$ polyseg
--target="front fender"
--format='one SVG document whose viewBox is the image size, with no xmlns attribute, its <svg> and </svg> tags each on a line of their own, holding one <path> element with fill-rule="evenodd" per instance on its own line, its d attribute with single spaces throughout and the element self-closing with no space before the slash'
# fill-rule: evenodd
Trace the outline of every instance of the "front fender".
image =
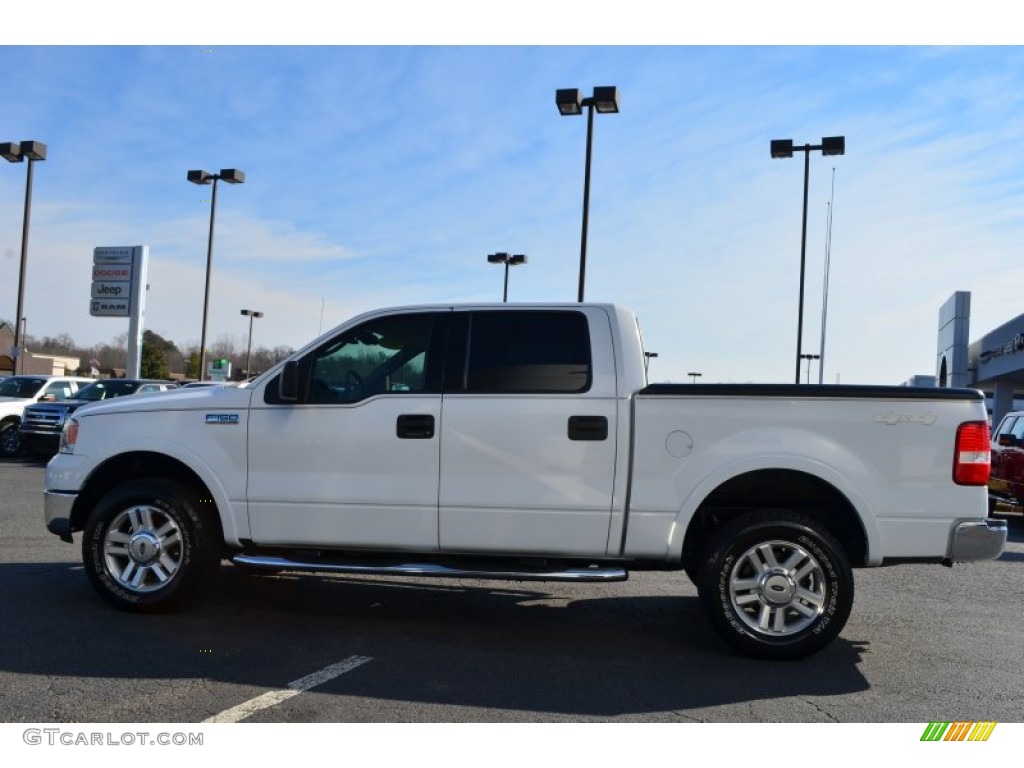
<svg viewBox="0 0 1024 768">
<path fill-rule="evenodd" d="M 73 454 L 59 454 L 52 459 L 46 469 L 46 489 L 53 491 L 79 491 L 80 496 L 88 494 L 91 485 L 131 464 L 135 458 L 141 461 L 143 469 L 134 476 L 145 476 L 147 464 L 155 477 L 168 472 L 168 465 L 160 465 L 166 461 L 174 462 L 192 473 L 204 484 L 217 508 L 226 544 L 238 546 L 241 539 L 249 537 L 248 511 L 245 496 L 245 463 L 244 432 L 240 432 L 242 439 L 238 452 L 219 450 L 203 454 L 178 440 L 142 435 L 123 435 L 117 438 L 91 440 Z M 99 423 L 87 425 L 94 429 L 101 427 Z M 209 443 L 203 442 L 203 448 L 209 448 Z"/>
</svg>

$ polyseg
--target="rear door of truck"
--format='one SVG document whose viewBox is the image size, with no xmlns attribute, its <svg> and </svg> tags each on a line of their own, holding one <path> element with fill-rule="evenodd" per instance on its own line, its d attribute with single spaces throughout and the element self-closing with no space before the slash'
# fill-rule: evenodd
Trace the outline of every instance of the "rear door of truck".
<svg viewBox="0 0 1024 768">
<path fill-rule="evenodd" d="M 608 318 L 601 308 L 525 308 L 457 310 L 452 326 L 441 418 L 441 469 L 439 503 L 439 541 L 442 551 L 572 555 L 597 555 L 606 552 L 614 482 L 617 436 L 617 406 Z"/>
</svg>

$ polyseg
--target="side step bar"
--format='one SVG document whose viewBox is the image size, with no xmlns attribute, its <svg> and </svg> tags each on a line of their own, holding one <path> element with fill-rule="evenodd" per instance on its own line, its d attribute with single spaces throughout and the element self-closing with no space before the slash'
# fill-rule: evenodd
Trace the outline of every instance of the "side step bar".
<svg viewBox="0 0 1024 768">
<path fill-rule="evenodd" d="M 244 567 L 255 569 L 346 573 L 372 575 L 387 575 L 433 577 L 447 577 L 523 581 L 598 582 L 626 581 L 629 572 L 621 568 L 570 568 L 547 571 L 506 569 L 496 570 L 471 568 L 465 569 L 427 563 L 406 563 L 390 565 L 311 561 L 271 556 L 251 555 L 240 553 L 231 557 L 232 562 Z"/>
</svg>

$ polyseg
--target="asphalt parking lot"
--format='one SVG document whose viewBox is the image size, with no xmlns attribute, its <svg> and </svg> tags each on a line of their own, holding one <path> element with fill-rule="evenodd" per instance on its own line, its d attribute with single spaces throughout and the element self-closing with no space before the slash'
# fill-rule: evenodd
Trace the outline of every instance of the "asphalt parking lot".
<svg viewBox="0 0 1024 768">
<path fill-rule="evenodd" d="M 45 531 L 42 520 L 43 465 L 26 461 L 0 462 L 0 690 L 0 722 L 130 722 L 195 723 L 217 719 L 253 722 L 552 722 L 599 721 L 726 722 L 927 722 L 941 720 L 1024 722 L 1024 528 L 1014 524 L 1006 551 L 997 561 L 946 568 L 920 565 L 858 571 L 853 616 L 839 639 L 820 654 L 798 663 L 753 662 L 732 654 L 707 627 L 693 588 L 682 574 L 633 574 L 628 582 L 608 586 L 321 576 L 252 576 L 226 564 L 202 601 L 184 613 L 138 617 L 114 611 L 94 595 L 81 568 L 79 544 L 67 545 Z"/>
</svg>

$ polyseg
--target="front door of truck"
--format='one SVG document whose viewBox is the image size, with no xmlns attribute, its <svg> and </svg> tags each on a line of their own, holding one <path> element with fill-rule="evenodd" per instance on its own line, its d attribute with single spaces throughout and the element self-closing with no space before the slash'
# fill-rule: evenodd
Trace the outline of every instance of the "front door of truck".
<svg viewBox="0 0 1024 768">
<path fill-rule="evenodd" d="M 615 465 L 617 409 L 613 370 L 596 373 L 585 311 L 510 309 L 454 312 L 441 427 L 440 544 L 444 551 L 570 555 L 601 555 L 607 548 Z M 600 321 L 600 311 L 589 307 L 587 311 Z M 611 358 L 610 349 L 602 350 L 601 358 Z"/>
<path fill-rule="evenodd" d="M 256 544 L 426 550 L 437 549 L 437 512 L 441 402 L 441 362 L 449 312 L 423 312 L 375 316 L 321 344 L 299 362 L 300 393 L 298 402 L 281 402 L 275 380 L 268 383 L 262 396 L 255 396 L 249 426 L 248 506 L 252 538 Z"/>
</svg>

